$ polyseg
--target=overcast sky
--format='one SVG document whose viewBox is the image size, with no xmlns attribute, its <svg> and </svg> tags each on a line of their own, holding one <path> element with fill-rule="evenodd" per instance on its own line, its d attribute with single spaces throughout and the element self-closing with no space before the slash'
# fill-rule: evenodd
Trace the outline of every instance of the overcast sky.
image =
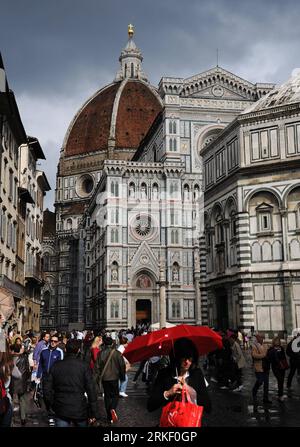
<svg viewBox="0 0 300 447">
<path fill-rule="evenodd" d="M 142 51 L 144 58 L 144 69 L 152 85 L 156 86 L 162 76 L 190 77 L 216 65 L 216 49 L 219 48 L 219 65 L 252 82 L 270 82 L 281 83 L 289 78 L 293 69 L 300 67 L 300 2 L 296 0 L 206 0 L 7 0 L 0 0 L 0 46 L 10 87 L 15 93 L 26 132 L 39 138 L 47 158 L 42 164 L 53 190 L 47 194 L 46 206 L 52 208 L 54 198 L 55 178 L 60 149 L 70 121 L 84 101 L 97 90 L 112 81 L 119 67 L 118 58 L 127 41 L 127 25 L 132 22 L 135 27 L 135 42 Z"/>
</svg>

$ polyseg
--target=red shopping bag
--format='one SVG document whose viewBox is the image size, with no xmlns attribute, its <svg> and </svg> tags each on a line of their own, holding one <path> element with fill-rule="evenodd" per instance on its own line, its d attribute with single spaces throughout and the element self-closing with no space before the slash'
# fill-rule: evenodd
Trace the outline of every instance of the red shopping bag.
<svg viewBox="0 0 300 447">
<path fill-rule="evenodd" d="M 176 399 L 164 406 L 162 412 L 160 420 L 160 427 L 201 427 L 201 422 L 203 411 L 203 407 L 196 404 L 192 403 L 190 395 L 188 391 L 185 386 L 183 386 L 181 396 L 178 398 L 182 401 L 176 400 Z"/>
</svg>

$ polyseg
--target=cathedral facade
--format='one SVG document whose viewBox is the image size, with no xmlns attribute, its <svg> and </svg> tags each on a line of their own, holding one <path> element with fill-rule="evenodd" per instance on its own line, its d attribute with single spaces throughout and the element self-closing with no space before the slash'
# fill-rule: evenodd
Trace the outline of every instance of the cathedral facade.
<svg viewBox="0 0 300 447">
<path fill-rule="evenodd" d="M 223 179 L 230 173 L 228 182 L 235 180 L 240 167 L 240 140 L 233 133 L 227 140 L 227 132 L 243 113 L 274 88 L 273 84 L 253 84 L 218 66 L 189 78 L 162 78 L 157 89 L 150 85 L 142 68 L 142 54 L 133 41 L 133 31 L 130 27 L 128 42 L 120 57 L 120 69 L 112 83 L 98 91 L 80 109 L 69 126 L 62 149 L 58 167 L 55 208 L 55 234 L 44 234 L 44 257 L 49 258 L 47 276 L 52 283 L 46 287 L 47 301 L 41 327 L 68 329 L 79 323 L 85 327 L 123 328 L 135 325 L 137 321 L 149 321 L 155 323 L 164 319 L 176 323 L 206 324 L 225 326 L 230 323 L 246 328 L 254 322 L 253 296 L 249 294 L 252 279 L 245 266 L 244 276 L 236 276 L 228 289 L 226 301 L 221 298 L 231 275 L 235 275 L 245 261 L 243 244 L 248 246 L 243 231 L 243 213 L 236 219 L 239 212 L 237 193 L 229 194 L 227 204 L 214 226 L 211 221 L 211 213 L 219 194 L 224 193 L 223 184 L 216 182 L 206 183 L 211 176 Z M 214 237 L 224 243 L 224 225 L 231 225 L 232 236 L 227 245 L 216 247 Z M 226 152 L 214 146 L 226 134 Z M 209 258 L 209 243 L 215 257 Z M 247 308 L 250 300 L 252 304 L 251 317 Z M 219 236 L 207 237 L 218 230 Z M 274 134 L 270 131 L 270 141 L 274 141 Z M 270 203 L 265 199 L 262 208 Z"/>
</svg>

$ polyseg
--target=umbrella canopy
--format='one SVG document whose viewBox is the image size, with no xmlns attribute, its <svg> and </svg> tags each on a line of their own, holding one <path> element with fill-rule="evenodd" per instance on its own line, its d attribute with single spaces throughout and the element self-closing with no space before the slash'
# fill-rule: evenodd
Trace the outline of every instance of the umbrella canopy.
<svg viewBox="0 0 300 447">
<path fill-rule="evenodd" d="M 0 287 L 0 314 L 2 318 L 1 322 L 6 321 L 9 319 L 13 312 L 15 308 L 13 294 L 6 289 L 2 287 Z"/>
<path fill-rule="evenodd" d="M 221 335 L 219 335 L 208 327 L 202 326 L 179 325 L 174 327 L 163 329 L 149 333 L 147 335 L 136 337 L 126 348 L 123 354 L 130 363 L 138 362 L 154 356 L 168 355 L 172 350 L 175 341 L 181 338 L 188 338 L 194 343 L 198 351 L 199 355 L 204 355 L 210 352 L 223 347 Z"/>
<path fill-rule="evenodd" d="M 160 323 L 158 322 L 156 323 L 151 324 L 150 328 L 153 330 L 157 330 L 160 329 Z M 169 322 L 166 322 L 165 328 L 166 326 L 166 328 L 175 327 L 176 325 Z"/>
</svg>

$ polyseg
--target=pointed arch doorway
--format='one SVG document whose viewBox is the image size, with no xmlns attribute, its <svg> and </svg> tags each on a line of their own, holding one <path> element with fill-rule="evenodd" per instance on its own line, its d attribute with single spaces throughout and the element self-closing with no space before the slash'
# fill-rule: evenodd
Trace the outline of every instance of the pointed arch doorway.
<svg viewBox="0 0 300 447">
<path fill-rule="evenodd" d="M 151 325 L 151 314 L 152 308 L 150 299 L 137 299 L 136 302 L 136 324 L 143 323 L 145 324 L 150 323 Z"/>
<path fill-rule="evenodd" d="M 132 296 L 133 302 L 132 311 L 133 309 L 132 318 L 133 324 L 146 323 L 152 323 L 156 317 L 157 311 L 156 313 L 157 298 L 156 300 L 157 290 L 157 286 L 156 281 L 152 273 L 145 270 L 138 272 L 133 281 L 132 288 Z"/>
</svg>

